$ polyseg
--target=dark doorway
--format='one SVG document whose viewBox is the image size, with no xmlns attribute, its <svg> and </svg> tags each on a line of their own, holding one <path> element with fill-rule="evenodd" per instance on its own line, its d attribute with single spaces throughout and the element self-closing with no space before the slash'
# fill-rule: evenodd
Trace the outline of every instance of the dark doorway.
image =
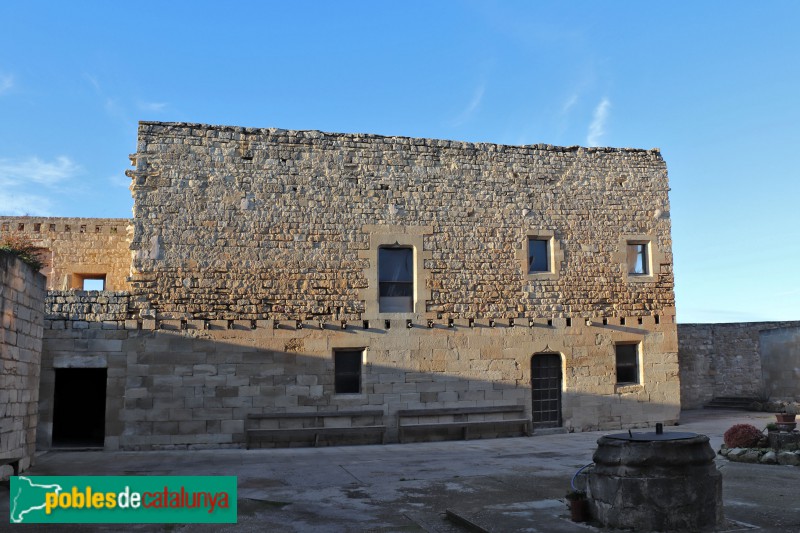
<svg viewBox="0 0 800 533">
<path fill-rule="evenodd" d="M 107 368 L 83 368 L 77 369 L 69 368 L 67 369 L 55 369 L 54 411 L 53 416 L 53 446 L 90 446 L 95 447 L 104 445 Z"/>
<path fill-rule="evenodd" d="M 532 420 L 534 428 L 561 427 L 561 399 L 562 377 L 561 358 L 560 354 L 548 354 L 536 354 L 532 356 L 531 365 L 532 397 Z"/>
</svg>

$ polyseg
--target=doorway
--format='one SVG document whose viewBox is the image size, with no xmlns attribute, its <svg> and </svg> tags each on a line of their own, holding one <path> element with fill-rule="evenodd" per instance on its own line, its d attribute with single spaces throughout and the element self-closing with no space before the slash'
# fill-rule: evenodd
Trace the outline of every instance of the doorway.
<svg viewBox="0 0 800 533">
<path fill-rule="evenodd" d="M 56 368 L 55 373 L 54 408 L 53 415 L 53 447 L 100 447 L 104 446 L 107 368 Z"/>
<path fill-rule="evenodd" d="M 562 374 L 561 355 L 556 353 L 537 353 L 532 356 L 531 363 L 532 405 L 532 416 L 533 428 L 549 428 L 561 426 L 561 404 Z"/>
</svg>

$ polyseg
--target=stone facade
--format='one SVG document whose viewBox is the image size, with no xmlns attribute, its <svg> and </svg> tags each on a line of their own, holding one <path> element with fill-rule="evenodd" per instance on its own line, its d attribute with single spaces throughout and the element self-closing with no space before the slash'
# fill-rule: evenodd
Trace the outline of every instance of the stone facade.
<svg viewBox="0 0 800 533">
<path fill-rule="evenodd" d="M 430 318 L 591 317 L 640 317 L 672 313 L 674 302 L 667 171 L 658 150 L 478 144 L 410 138 L 141 122 L 131 190 L 134 198 L 133 293 L 161 317 L 225 319 L 359 319 L 376 316 L 375 305 L 364 296 L 374 284 L 377 241 L 421 244 L 416 314 Z M 524 269 L 527 236 L 552 236 L 559 260 L 550 276 L 528 276 Z M 651 276 L 628 278 L 624 253 L 626 239 L 649 241 L 652 258 Z"/>
<path fill-rule="evenodd" d="M 549 327 L 545 321 L 517 326 L 489 326 L 487 321 L 479 321 L 470 328 L 467 321 L 457 321 L 452 329 L 440 323 L 429 329 L 425 323 L 408 328 L 404 321 L 394 320 L 389 327 L 364 329 L 361 323 L 342 329 L 339 323 L 307 324 L 299 331 L 293 321 L 259 321 L 191 320 L 182 325 L 180 320 L 105 321 L 57 320 L 52 314 L 45 343 L 42 383 L 42 445 L 46 446 L 49 429 L 54 368 L 108 368 L 106 447 L 110 449 L 166 449 L 180 447 L 243 446 L 248 415 L 281 412 L 313 413 L 352 409 L 384 409 L 389 441 L 396 440 L 397 409 L 468 406 L 525 405 L 530 417 L 531 355 L 542 352 L 564 354 L 563 425 L 571 430 L 636 427 L 657 421 L 674 422 L 677 416 L 678 383 L 668 367 L 678 365 L 674 354 L 658 352 L 674 326 L 644 322 L 650 333 L 634 328 L 605 335 L 601 327 L 567 326 L 562 318 Z M 644 384 L 619 388 L 614 384 L 613 341 L 643 341 L 645 355 Z M 364 348 L 366 361 L 360 394 L 335 394 L 333 349 Z"/>
<path fill-rule="evenodd" d="M 104 277 L 106 290 L 128 291 L 127 279 L 130 273 L 130 219 L 71 218 L 51 217 L 0 217 L 0 233 L 22 234 L 30 238 L 42 248 L 42 255 L 46 263 L 41 272 L 47 277 L 47 290 L 65 290 L 82 288 L 82 279 Z"/>
<path fill-rule="evenodd" d="M 0 250 L 0 353 L 0 467 L 7 460 L 19 461 L 20 470 L 28 469 L 34 458 L 38 414 L 39 384 L 44 315 L 45 279 L 11 253 Z"/>
<path fill-rule="evenodd" d="M 733 397 L 784 400 L 785 393 L 772 398 L 768 390 L 777 377 L 788 375 L 782 369 L 795 368 L 800 360 L 797 356 L 798 338 L 796 332 L 800 325 L 800 321 L 788 322 L 762 322 L 706 324 L 680 324 L 678 328 L 682 407 L 688 409 L 701 407 L 718 397 Z M 765 347 L 765 335 L 772 339 L 769 345 L 794 341 L 794 356 L 790 352 L 782 353 L 782 349 L 770 349 Z M 782 331 L 788 332 L 790 337 L 774 336 Z M 789 375 L 788 379 L 796 384 L 797 375 Z M 787 367 L 787 357 L 793 357 L 791 365 Z"/>
<path fill-rule="evenodd" d="M 398 410 L 524 406 L 526 416 L 535 420 L 532 363 L 542 353 L 559 360 L 557 424 L 571 430 L 629 428 L 677 421 L 680 403 L 667 176 L 664 161 L 656 150 L 477 144 L 409 138 L 141 122 L 131 189 L 134 199 L 129 292 L 53 291 L 49 295 L 43 360 L 40 445 L 51 443 L 55 370 L 61 368 L 107 368 L 105 446 L 110 449 L 243 446 L 254 416 L 382 410 L 387 441 L 397 440 Z M 380 312 L 378 250 L 395 245 L 413 251 L 411 305 L 407 312 Z M 357 391 L 337 392 L 336 355 L 344 351 L 360 353 Z M 618 382 L 617 351 L 620 345 L 635 345 L 631 382 Z M 547 269 L 528 274 L 530 238 L 546 242 Z M 629 274 L 632 243 L 646 251 L 645 273 Z M 287 429 L 306 422 L 286 419 Z M 441 415 L 438 422 L 452 422 L 454 415 Z"/>
</svg>

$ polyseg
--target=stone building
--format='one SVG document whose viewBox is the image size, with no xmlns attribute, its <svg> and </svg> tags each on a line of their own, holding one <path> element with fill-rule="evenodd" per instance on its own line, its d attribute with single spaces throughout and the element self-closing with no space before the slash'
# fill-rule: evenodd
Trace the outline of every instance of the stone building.
<svg viewBox="0 0 800 533">
<path fill-rule="evenodd" d="M 557 426 L 574 431 L 639 427 L 677 421 L 680 405 L 667 172 L 658 150 L 480 144 L 399 137 L 142 122 L 130 177 L 134 206 L 132 220 L 0 218 L 3 231 L 26 232 L 52 253 L 43 347 L 38 439 L 41 447 L 79 442 L 119 449 L 268 446 L 314 442 L 372 442 L 533 433 Z M 80 291 L 90 279 L 105 279 L 103 291 Z"/>
</svg>

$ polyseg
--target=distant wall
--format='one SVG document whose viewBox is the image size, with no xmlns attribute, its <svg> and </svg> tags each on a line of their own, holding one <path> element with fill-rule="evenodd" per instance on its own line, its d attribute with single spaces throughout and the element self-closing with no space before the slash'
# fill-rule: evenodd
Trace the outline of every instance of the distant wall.
<svg viewBox="0 0 800 533">
<path fill-rule="evenodd" d="M 127 282 L 130 271 L 130 219 L 73 218 L 51 217 L 0 217 L 0 234 L 21 234 L 29 238 L 44 250 L 46 265 L 41 271 L 47 278 L 47 290 L 64 290 L 82 287 L 82 277 L 105 275 L 105 289 L 119 291 L 130 289 Z"/>
<path fill-rule="evenodd" d="M 0 251 L 0 377 L 0 459 L 20 459 L 20 469 L 29 468 L 35 451 L 41 354 L 42 348 L 45 278 L 9 252 Z"/>
<path fill-rule="evenodd" d="M 760 340 L 763 332 L 788 327 L 800 327 L 800 321 L 790 322 L 764 322 L 709 324 L 678 324 L 678 336 L 682 407 L 686 409 L 702 407 L 716 397 L 766 397 L 762 379 L 762 365 L 763 353 Z"/>
<path fill-rule="evenodd" d="M 773 401 L 800 401 L 800 323 L 799 325 L 761 332 L 760 338 L 763 381 L 767 398 Z"/>
</svg>

